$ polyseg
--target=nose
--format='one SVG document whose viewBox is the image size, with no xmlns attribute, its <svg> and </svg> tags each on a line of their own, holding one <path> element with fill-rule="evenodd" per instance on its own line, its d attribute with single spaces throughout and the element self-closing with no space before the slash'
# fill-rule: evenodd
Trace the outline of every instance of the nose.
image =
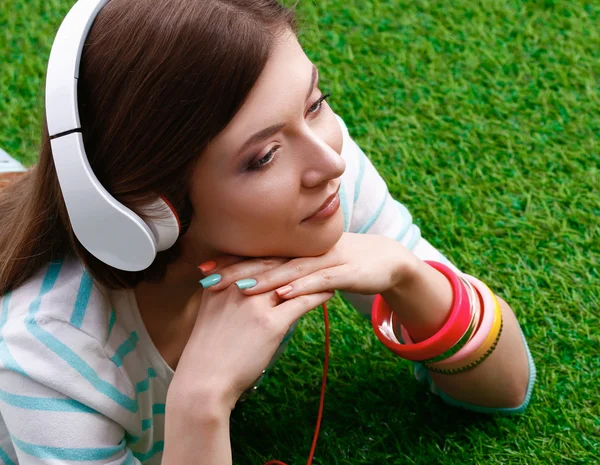
<svg viewBox="0 0 600 465">
<path fill-rule="evenodd" d="M 306 147 L 307 154 L 305 158 L 306 164 L 302 177 L 302 185 L 308 188 L 317 186 L 339 177 L 344 173 L 346 167 L 346 163 L 342 156 L 322 139 L 315 137 L 311 137 L 311 144 Z"/>
</svg>

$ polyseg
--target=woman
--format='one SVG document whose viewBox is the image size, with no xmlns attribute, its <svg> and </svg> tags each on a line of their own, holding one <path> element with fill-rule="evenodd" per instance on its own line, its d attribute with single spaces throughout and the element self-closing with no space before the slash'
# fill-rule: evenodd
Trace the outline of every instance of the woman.
<svg viewBox="0 0 600 465">
<path fill-rule="evenodd" d="M 0 324 L 0 412 L 6 429 L 0 454 L 6 463 L 93 461 L 100 463 L 230 463 L 229 418 L 231 411 L 281 355 L 300 317 L 330 299 L 333 289 L 341 291 L 364 316 L 386 311 L 395 318 L 392 333 L 377 336 L 396 353 L 436 338 L 458 310 L 469 316 L 460 344 L 466 347 L 481 334 L 491 342 L 484 355 L 468 365 L 463 358 L 444 371 L 460 342 L 436 357 L 416 357 L 415 374 L 449 403 L 484 412 L 516 413 L 526 408 L 534 381 L 534 366 L 517 321 L 508 304 L 465 275 L 422 237 L 406 208 L 390 196 L 384 181 L 350 136 L 342 119 L 332 111 L 318 85 L 318 71 L 297 42 L 294 13 L 270 0 L 111 0 L 98 14 L 84 46 L 78 86 L 82 133 L 91 167 L 103 186 L 118 200 L 144 217 L 144 207 L 158 191 L 172 206 L 182 226 L 177 242 L 143 271 L 131 272 L 111 268 L 84 249 L 73 232 L 56 174 L 46 124 L 42 129 L 42 147 L 37 165 L 5 190 L 0 200 L 0 293 L 2 297 Z M 496 297 L 495 337 L 479 332 Z M 459 289 L 464 295 L 462 311 L 457 306 Z"/>
</svg>

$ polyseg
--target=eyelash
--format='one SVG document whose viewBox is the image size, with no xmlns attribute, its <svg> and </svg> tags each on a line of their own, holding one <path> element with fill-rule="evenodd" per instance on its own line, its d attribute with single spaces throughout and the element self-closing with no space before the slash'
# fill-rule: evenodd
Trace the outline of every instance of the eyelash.
<svg viewBox="0 0 600 465">
<path fill-rule="evenodd" d="M 248 170 L 252 171 L 256 171 L 260 170 L 265 169 L 265 167 L 273 165 L 274 162 L 272 161 L 275 153 L 280 147 L 276 146 L 273 148 L 258 161 L 248 166 Z M 331 93 L 322 94 L 317 101 L 309 108 L 309 113 L 317 115 L 322 111 L 323 106 L 322 104 L 329 96 L 330 98 Z M 318 108 L 314 111 L 310 111 L 310 110 L 318 104 Z"/>
</svg>

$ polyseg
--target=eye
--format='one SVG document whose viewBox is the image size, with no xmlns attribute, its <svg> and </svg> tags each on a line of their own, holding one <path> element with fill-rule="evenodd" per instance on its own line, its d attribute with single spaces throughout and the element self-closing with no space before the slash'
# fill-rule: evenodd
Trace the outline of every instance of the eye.
<svg viewBox="0 0 600 465">
<path fill-rule="evenodd" d="M 309 108 L 308 112 L 311 113 L 315 114 L 320 112 L 322 108 L 322 102 L 332 95 L 329 93 L 325 93 L 327 94 L 321 94 L 321 97 Z"/>
<path fill-rule="evenodd" d="M 275 160 L 275 155 L 280 146 L 275 146 L 261 158 L 257 161 L 248 165 L 247 170 L 252 171 L 256 171 L 260 170 L 272 165 Z M 332 95 L 329 93 L 322 94 L 313 105 L 309 108 L 308 112 L 312 114 L 319 114 L 323 107 L 322 102 Z"/>
<path fill-rule="evenodd" d="M 281 147 L 279 146 L 275 146 L 260 159 L 257 162 L 253 163 L 248 166 L 248 170 L 259 170 L 271 163 L 275 155 L 275 152 Z"/>
</svg>

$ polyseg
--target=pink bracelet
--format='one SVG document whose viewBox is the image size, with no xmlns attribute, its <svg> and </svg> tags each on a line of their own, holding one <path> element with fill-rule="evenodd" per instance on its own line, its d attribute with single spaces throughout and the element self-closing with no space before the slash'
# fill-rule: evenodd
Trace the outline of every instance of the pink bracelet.
<svg viewBox="0 0 600 465">
<path fill-rule="evenodd" d="M 476 289 L 481 297 L 483 302 L 482 310 L 483 316 L 480 326 L 470 341 L 456 353 L 450 357 L 440 362 L 433 364 L 432 367 L 439 368 L 444 368 L 445 365 L 450 365 L 456 362 L 469 357 L 483 344 L 490 332 L 494 323 L 495 311 L 495 304 L 492 292 L 483 282 L 472 276 L 465 274 L 464 275 Z"/>
<path fill-rule="evenodd" d="M 439 271 L 447 277 L 452 287 L 453 293 L 452 305 L 449 315 L 442 328 L 435 334 L 426 340 L 413 344 L 401 344 L 393 335 L 391 315 L 393 315 L 390 308 L 380 294 L 376 295 L 372 308 L 371 317 L 372 325 L 375 333 L 381 342 L 393 352 L 403 358 L 414 361 L 420 361 L 434 358 L 447 351 L 460 341 L 472 322 L 471 306 L 466 288 L 456 273 L 446 265 L 439 262 L 426 260 L 425 262 Z"/>
<path fill-rule="evenodd" d="M 470 292 L 469 294 L 471 301 L 472 305 L 472 309 L 474 313 L 474 330 L 469 340 L 473 338 L 479 327 L 482 314 L 483 301 L 479 293 L 475 287 L 461 274 L 461 278 Z"/>
<path fill-rule="evenodd" d="M 444 360 L 455 354 L 473 338 L 478 328 L 479 324 L 481 309 L 481 302 L 479 294 L 472 284 L 465 278 L 459 275 L 460 279 L 463 283 L 468 292 L 471 309 L 472 319 L 468 329 L 460 340 L 452 347 L 447 351 L 434 358 L 420 361 L 424 364 L 429 364 Z M 404 344 L 414 344 L 406 328 L 401 325 L 399 326 Z M 392 315 L 392 323 L 393 323 L 395 315 Z"/>
</svg>

